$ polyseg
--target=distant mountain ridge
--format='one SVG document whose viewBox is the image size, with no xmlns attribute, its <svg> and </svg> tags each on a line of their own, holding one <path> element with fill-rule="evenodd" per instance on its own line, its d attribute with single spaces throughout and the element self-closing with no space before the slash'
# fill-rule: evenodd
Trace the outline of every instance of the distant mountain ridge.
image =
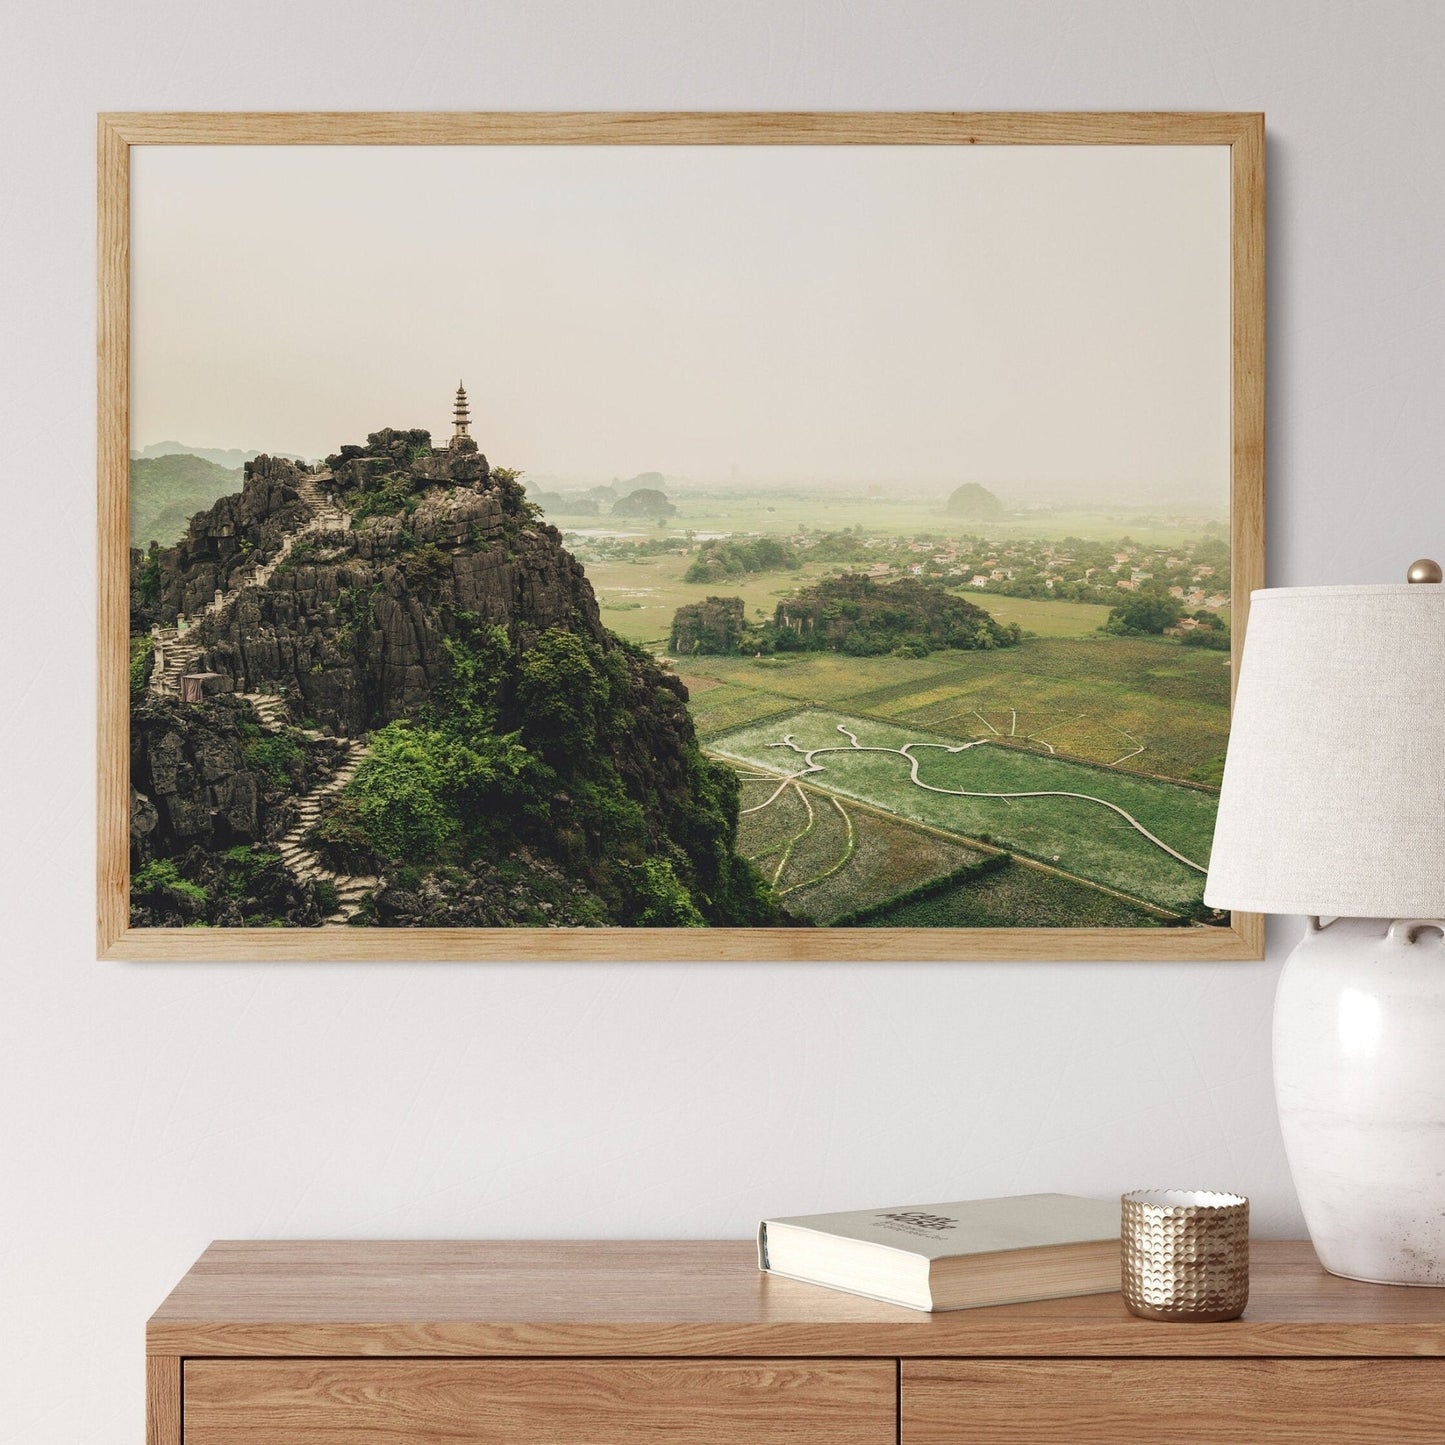
<svg viewBox="0 0 1445 1445">
<path fill-rule="evenodd" d="M 212 460 L 189 453 L 168 453 L 152 457 L 133 458 L 130 463 L 130 545 L 146 549 L 152 541 L 166 547 L 176 542 L 184 534 L 191 516 L 212 506 L 221 497 L 241 490 L 244 476 L 240 467 L 228 468 Z"/>
<path fill-rule="evenodd" d="M 245 450 L 238 448 L 223 449 L 203 447 L 167 440 L 131 450 L 131 459 L 151 459 L 180 454 L 194 456 L 229 469 L 238 470 L 262 453 L 256 449 Z M 269 450 L 268 454 L 298 461 L 307 459 L 303 453 Z"/>
<path fill-rule="evenodd" d="M 242 490 L 244 466 L 261 453 L 239 449 L 194 448 L 172 441 L 163 441 L 132 452 L 130 466 L 130 543 L 145 550 L 153 541 L 164 547 L 175 543 L 183 534 L 192 515 L 213 505 L 221 497 Z M 291 460 L 305 460 L 299 454 L 273 453 Z"/>
</svg>

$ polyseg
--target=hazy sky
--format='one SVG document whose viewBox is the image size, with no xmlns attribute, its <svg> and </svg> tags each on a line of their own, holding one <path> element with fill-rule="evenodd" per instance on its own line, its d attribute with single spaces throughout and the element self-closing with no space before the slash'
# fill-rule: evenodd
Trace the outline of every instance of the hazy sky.
<svg viewBox="0 0 1445 1445">
<path fill-rule="evenodd" d="M 1228 152 L 1225 147 L 138 147 L 133 150 L 133 446 L 173 439 L 195 445 L 328 452 L 387 424 L 449 435 L 451 391 L 463 377 L 473 400 L 474 433 L 493 463 L 594 480 L 652 469 L 675 475 L 884 480 L 908 486 L 980 481 L 1015 492 L 1112 489 L 1225 505 L 1229 455 Z"/>
</svg>

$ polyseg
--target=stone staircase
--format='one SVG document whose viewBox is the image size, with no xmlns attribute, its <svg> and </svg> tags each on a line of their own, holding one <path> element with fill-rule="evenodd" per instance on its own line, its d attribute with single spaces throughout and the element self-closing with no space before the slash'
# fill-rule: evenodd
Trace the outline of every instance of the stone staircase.
<svg viewBox="0 0 1445 1445">
<path fill-rule="evenodd" d="M 182 678 L 200 664 L 207 646 L 193 634 L 199 621 L 224 614 L 247 588 L 263 587 L 305 536 L 349 527 L 350 515 L 327 494 L 324 485 L 333 479 L 329 470 L 301 477 L 296 489 L 311 511 L 304 523 L 285 536 L 276 554 L 267 562 L 257 565 L 188 620 L 180 619 L 176 627 L 153 630 L 158 660 L 148 686 L 157 695 L 180 696 Z M 350 739 L 345 758 L 335 774 L 300 798 L 298 821 L 276 845 L 286 867 L 298 880 L 332 884 L 338 896 L 337 908 L 323 921 L 330 923 L 348 923 L 381 884 L 381 878 L 340 874 L 330 870 L 304 840 L 319 817 L 324 802 L 344 789 L 371 751 L 369 743 Z M 251 705 L 266 731 L 279 732 L 293 727 L 285 698 L 275 694 L 251 693 L 241 694 Z M 297 733 L 313 742 L 328 735 L 313 729 L 296 728 Z"/>
<path fill-rule="evenodd" d="M 190 619 L 181 619 L 176 627 L 152 629 L 158 663 L 153 669 L 149 685 L 151 691 L 162 696 L 180 696 L 181 678 L 195 669 L 205 651 L 205 644 L 190 637 L 198 622 L 225 614 L 245 589 L 265 586 L 299 541 L 310 534 L 347 528 L 350 514 L 328 497 L 323 485 L 333 478 L 329 471 L 303 475 L 297 486 L 298 493 L 312 510 L 303 524 L 285 536 L 276 554 L 265 563 L 257 565 L 225 591 L 217 591 L 212 600 Z"/>
<path fill-rule="evenodd" d="M 279 695 L 254 693 L 238 694 L 253 707 L 262 725 L 267 731 L 277 732 L 291 726 L 291 720 L 285 699 Z M 309 737 L 321 737 L 320 733 L 303 729 L 302 732 Z"/>
<path fill-rule="evenodd" d="M 276 846 L 285 865 L 299 880 L 330 884 L 336 889 L 337 907 L 324 921 L 328 923 L 347 923 L 359 912 L 364 902 L 381 884 L 379 877 L 340 874 L 328 869 L 317 854 L 305 844 L 305 837 L 317 823 L 324 801 L 344 789 L 371 751 L 368 744 L 352 740 L 345 760 L 332 777 L 301 798 L 298 821 Z"/>
<path fill-rule="evenodd" d="M 181 678 L 195 669 L 204 653 L 204 645 L 190 637 L 191 629 L 170 628 L 153 632 L 159 664 L 153 669 L 149 684 L 150 691 L 159 695 L 179 696 L 181 692 Z"/>
<path fill-rule="evenodd" d="M 324 801 L 344 790 L 371 751 L 370 745 L 358 739 L 346 742 L 347 755 L 335 774 L 300 798 L 298 821 L 275 846 L 288 870 L 301 882 L 330 883 L 336 890 L 338 900 L 336 909 L 323 920 L 327 923 L 348 923 L 359 911 L 363 903 L 382 883 L 378 877 L 341 874 L 328 869 L 316 852 L 307 846 L 305 839 L 318 820 Z M 262 724 L 269 731 L 278 732 L 290 726 L 286 702 L 277 694 L 241 694 L 251 704 Z M 306 739 L 317 740 L 327 735 L 312 729 L 297 729 Z"/>
</svg>

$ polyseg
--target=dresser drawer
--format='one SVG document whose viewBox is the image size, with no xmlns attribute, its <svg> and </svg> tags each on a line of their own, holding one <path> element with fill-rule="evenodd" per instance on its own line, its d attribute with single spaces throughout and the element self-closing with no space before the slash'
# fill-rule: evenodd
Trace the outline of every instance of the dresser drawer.
<svg viewBox="0 0 1445 1445">
<path fill-rule="evenodd" d="M 896 1439 L 896 1368 L 893 1361 L 701 1361 L 661 1360 L 426 1361 L 370 1360 L 195 1360 L 184 1366 L 183 1416 L 185 1445 L 380 1445 L 612 1445 L 648 1439 L 698 1445 L 892 1445 Z"/>
<path fill-rule="evenodd" d="M 902 1445 L 1123 1445 L 1183 1442 L 1193 1445 L 1396 1445 L 1445 1440 L 1445 1360 L 1154 1359 L 1065 1361 L 1043 1359 L 901 1363 Z"/>
</svg>

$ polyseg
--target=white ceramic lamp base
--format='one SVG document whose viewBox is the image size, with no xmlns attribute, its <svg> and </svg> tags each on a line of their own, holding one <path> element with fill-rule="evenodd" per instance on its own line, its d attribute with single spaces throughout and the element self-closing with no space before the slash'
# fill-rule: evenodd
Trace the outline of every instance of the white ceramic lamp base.
<svg viewBox="0 0 1445 1445">
<path fill-rule="evenodd" d="M 1287 961 L 1279 984 L 1274 1017 L 1274 1071 L 1280 1121 L 1289 1162 L 1312 1241 L 1323 1266 L 1333 1273 L 1370 1282 L 1445 1287 L 1445 921 L 1339 919 L 1321 929 L 1314 923 Z"/>
</svg>

